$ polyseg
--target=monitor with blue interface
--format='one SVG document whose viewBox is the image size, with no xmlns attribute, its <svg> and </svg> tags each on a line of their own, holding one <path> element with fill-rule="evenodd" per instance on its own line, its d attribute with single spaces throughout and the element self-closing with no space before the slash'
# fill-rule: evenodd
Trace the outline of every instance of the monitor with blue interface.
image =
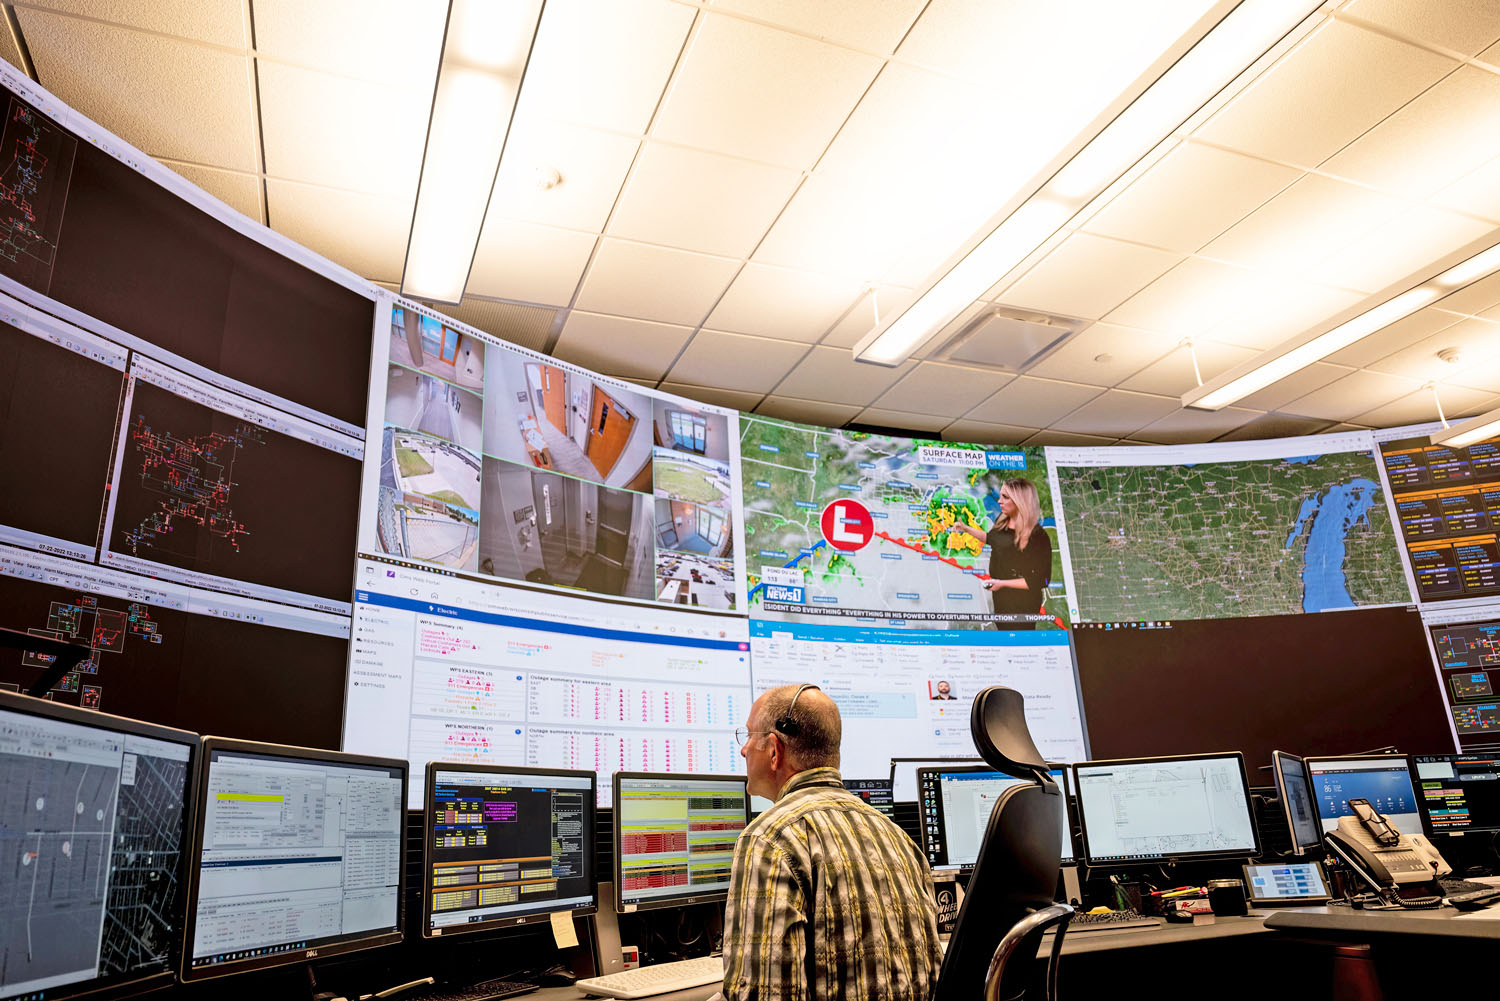
<svg viewBox="0 0 1500 1001">
<path fill-rule="evenodd" d="M 171 981 L 182 936 L 187 823 L 191 814 L 199 739 L 193 734 L 0 691 L 0 998 L 50 1001 L 81 995 L 120 997 L 162 987 Z"/>
<path fill-rule="evenodd" d="M 1307 849 L 1320 843 L 1322 834 L 1304 760 L 1298 756 L 1277 750 L 1272 755 L 1274 781 L 1284 816 L 1287 820 L 1294 853 L 1300 855 Z"/>
<path fill-rule="evenodd" d="M 1188 756 L 1081 762 L 1072 765 L 1084 851 L 1090 865 L 1126 865 L 1188 858 L 1241 857 L 1259 855 L 1259 836 L 1253 820 L 1248 782 L 1239 751 Z"/>
<path fill-rule="evenodd" d="M 1007 788 L 1029 782 L 983 766 L 971 767 L 919 767 L 917 774 L 920 791 L 918 804 L 922 847 L 934 869 L 973 869 L 995 803 Z M 1063 768 L 1050 772 L 1061 793 L 1058 802 L 1062 814 L 1061 862 L 1071 864 L 1075 859 Z"/>
<path fill-rule="evenodd" d="M 1335 831 L 1339 817 L 1354 815 L 1347 804 L 1350 798 L 1364 798 L 1403 833 L 1421 833 L 1423 829 L 1415 790 L 1409 770 L 1408 760 L 1403 754 L 1342 757 L 1307 757 L 1305 763 L 1322 832 Z"/>
</svg>

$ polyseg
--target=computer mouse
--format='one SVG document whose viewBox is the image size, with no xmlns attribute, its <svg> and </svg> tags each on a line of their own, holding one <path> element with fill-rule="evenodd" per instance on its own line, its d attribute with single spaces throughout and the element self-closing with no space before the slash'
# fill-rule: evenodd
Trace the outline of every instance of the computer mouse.
<svg viewBox="0 0 1500 1001">
<path fill-rule="evenodd" d="M 538 984 L 543 987 L 571 986 L 579 978 L 569 970 L 555 968 L 540 975 L 537 979 Z"/>
</svg>

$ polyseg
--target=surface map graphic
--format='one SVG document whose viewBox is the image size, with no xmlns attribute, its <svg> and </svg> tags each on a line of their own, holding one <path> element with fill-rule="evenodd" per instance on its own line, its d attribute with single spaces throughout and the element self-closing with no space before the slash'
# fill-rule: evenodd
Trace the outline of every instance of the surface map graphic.
<svg viewBox="0 0 1500 1001">
<path fill-rule="evenodd" d="M 1373 456 L 1360 451 L 1294 457 L 1156 466 L 1056 466 L 1080 620 L 1099 622 L 1263 616 L 1412 601 Z"/>
<path fill-rule="evenodd" d="M 740 424 L 747 563 L 752 615 L 766 614 L 763 579 L 766 568 L 795 570 L 805 593 L 804 604 L 899 620 L 927 627 L 980 628 L 988 623 L 961 618 L 992 613 L 990 594 L 981 588 L 989 556 L 978 539 L 953 527 L 959 521 L 988 532 L 999 512 L 999 490 L 1007 478 L 1025 477 L 1039 490 L 1044 527 L 1052 528 L 1050 491 L 1042 448 L 990 448 L 821 428 L 743 415 Z M 875 520 L 872 541 L 857 552 L 840 551 L 825 543 L 820 521 L 824 508 L 838 499 L 857 499 Z M 1054 538 L 1054 567 L 1046 612 L 1064 620 L 1067 614 L 1060 560 Z M 778 604 L 771 612 L 792 621 L 838 622 L 826 616 L 800 612 Z M 938 448 L 949 457 L 945 463 L 922 462 L 922 447 Z M 1010 468 L 986 468 L 986 455 L 1003 455 Z M 971 464 L 955 456 L 973 455 Z"/>
</svg>

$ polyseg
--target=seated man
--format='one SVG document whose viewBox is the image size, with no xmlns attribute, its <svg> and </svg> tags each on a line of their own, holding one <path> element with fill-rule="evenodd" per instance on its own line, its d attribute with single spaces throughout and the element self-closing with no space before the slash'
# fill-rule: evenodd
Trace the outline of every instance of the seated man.
<svg viewBox="0 0 1500 1001">
<path fill-rule="evenodd" d="M 930 871 L 925 857 L 905 832 L 843 787 L 839 772 L 841 721 L 835 702 L 813 685 L 772 688 L 755 702 L 740 736 L 751 793 L 777 801 L 740 833 L 735 849 L 724 925 L 724 998 L 728 1001 L 871 999 L 927 1001 L 934 992 L 941 960 Z"/>
</svg>

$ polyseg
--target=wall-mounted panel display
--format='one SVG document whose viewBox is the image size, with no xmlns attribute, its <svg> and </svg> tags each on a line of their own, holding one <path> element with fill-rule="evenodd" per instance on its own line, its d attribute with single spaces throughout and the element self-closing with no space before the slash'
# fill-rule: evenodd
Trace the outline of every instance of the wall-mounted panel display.
<svg viewBox="0 0 1500 1001">
<path fill-rule="evenodd" d="M 1460 751 L 1500 751 L 1500 604 L 1491 603 L 1479 606 L 1425 608 L 1422 614 L 1429 636 L 1444 697 L 1451 715 Z"/>
<path fill-rule="evenodd" d="M 1065 527 L 1063 544 L 1075 619 L 1089 622 L 1133 622 L 1279 615 L 1409 603 L 1412 597 L 1402 568 L 1370 436 L 1366 433 L 1208 445 L 1047 450 Z"/>
</svg>

